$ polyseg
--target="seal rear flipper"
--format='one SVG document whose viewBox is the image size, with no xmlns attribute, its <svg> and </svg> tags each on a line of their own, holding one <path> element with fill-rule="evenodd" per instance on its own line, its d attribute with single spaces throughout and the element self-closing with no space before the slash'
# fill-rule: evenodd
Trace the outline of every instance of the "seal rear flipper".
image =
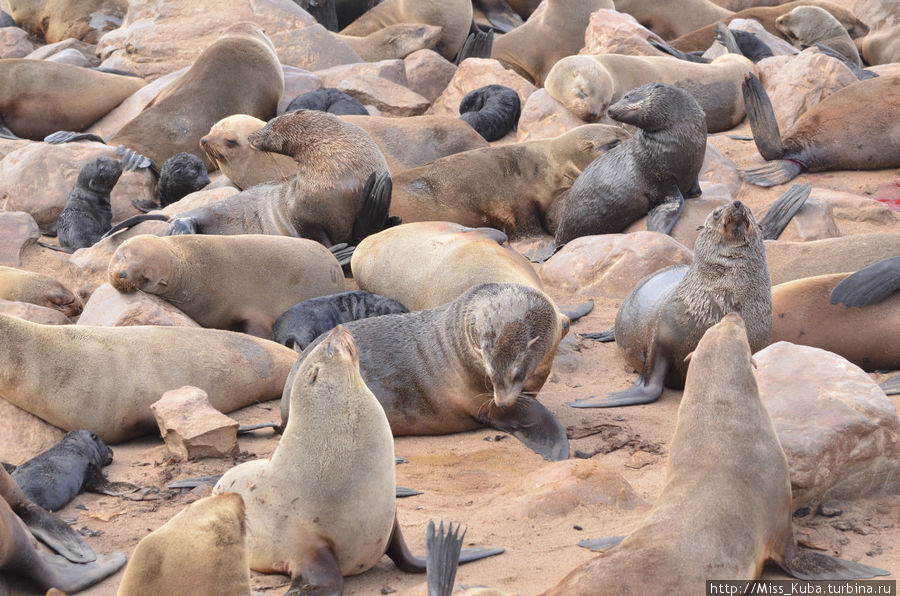
<svg viewBox="0 0 900 596">
<path fill-rule="evenodd" d="M 795 545 L 792 556 L 784 562 L 776 562 L 786 572 L 796 578 L 806 580 L 841 580 L 862 579 L 880 576 L 890 575 L 890 571 L 843 559 L 838 558 Z"/>
<path fill-rule="evenodd" d="M 222 478 L 223 474 L 216 474 L 180 480 L 169 483 L 166 487 L 168 489 L 182 489 L 180 488 L 190 489 L 207 484 L 213 486 Z"/>
<path fill-rule="evenodd" d="M 158 178 L 159 176 L 159 170 L 150 158 L 134 151 L 122 145 L 116 146 L 116 153 L 121 156 L 121 162 L 124 171 L 133 171 L 138 169 L 147 168 Z"/>
<path fill-rule="evenodd" d="M 830 297 L 830 304 L 843 304 L 847 307 L 862 307 L 879 303 L 900 289 L 900 256 L 894 256 L 880 261 L 862 269 L 847 277 L 833 288 Z"/>
<path fill-rule="evenodd" d="M 465 533 L 459 534 L 460 525 L 454 529 L 452 522 L 448 526 L 445 534 L 443 522 L 442 520 L 436 533 L 434 521 L 430 520 L 427 527 L 426 538 L 426 561 L 428 596 L 450 596 L 452 593 L 458 568 L 461 548 Z"/>
<path fill-rule="evenodd" d="M 759 223 L 763 239 L 776 240 L 797 212 L 803 205 L 811 193 L 811 184 L 807 183 L 802 185 L 793 185 L 775 201 Z"/>
<path fill-rule="evenodd" d="M 623 391 L 613 393 L 606 397 L 597 396 L 578 400 L 574 402 L 565 402 L 567 406 L 578 408 L 600 408 L 646 404 L 658 400 L 664 390 L 664 381 L 669 367 L 666 358 L 659 358 L 653 367 L 648 380 L 646 373 L 646 369 L 631 387 Z"/>
<path fill-rule="evenodd" d="M 673 192 L 667 196 L 664 200 L 649 212 L 647 218 L 647 230 L 659 232 L 668 235 L 672 230 L 677 222 L 684 207 L 684 198 L 679 190 L 676 187 Z"/>
<path fill-rule="evenodd" d="M 408 488 L 396 486 L 396 498 L 406 498 L 419 495 L 424 494 L 423 491 L 419 491 L 415 489 Z"/>
<path fill-rule="evenodd" d="M 1 113 L 0 114 L 0 138 L 12 140 L 24 140 L 11 131 L 11 130 L 7 125 Z"/>
<path fill-rule="evenodd" d="M 563 306 L 559 307 L 560 313 L 569 318 L 570 322 L 574 322 L 587 315 L 593 310 L 594 306 L 593 300 L 589 300 L 580 304 L 572 306 Z"/>
<path fill-rule="evenodd" d="M 24 503 L 12 509 L 25 524 L 34 536 L 57 553 L 73 563 L 86 563 L 96 560 L 96 555 L 82 537 L 67 524 L 41 507 L 33 503 Z"/>
<path fill-rule="evenodd" d="M 171 221 L 169 227 L 164 235 L 168 236 L 194 234 L 201 234 L 202 232 L 198 221 L 192 217 L 177 217 Z"/>
<path fill-rule="evenodd" d="M 55 588 L 69 594 L 75 593 L 95 584 L 118 571 L 126 563 L 126 557 L 124 553 L 119 551 L 104 555 L 98 555 L 95 561 L 84 563 L 72 563 L 58 556 L 42 551 L 35 551 L 36 559 L 34 563 L 36 574 L 32 579 L 44 589 Z"/>
<path fill-rule="evenodd" d="M 864 80 L 872 78 L 877 78 L 879 75 L 871 71 L 863 69 L 855 63 L 850 61 L 844 56 L 829 46 L 816 42 L 815 47 L 822 53 L 838 60 L 851 70 L 858 80 Z"/>
<path fill-rule="evenodd" d="M 615 341 L 615 327 L 611 328 L 601 332 L 578 333 L 578 335 L 583 338 L 604 343 Z"/>
<path fill-rule="evenodd" d="M 140 487 L 131 483 L 123 482 L 111 482 L 103 478 L 102 482 L 91 483 L 90 486 L 85 485 L 85 490 L 95 493 L 118 497 L 138 491 Z"/>
<path fill-rule="evenodd" d="M 524 22 L 520 15 L 511 8 L 506 0 L 474 0 L 473 4 L 480 8 L 491 25 L 501 32 L 506 33 L 523 24 Z"/>
<path fill-rule="evenodd" d="M 318 543 L 309 544 L 304 553 L 295 553 L 296 559 L 289 562 L 291 574 L 291 583 L 289 589 L 284 596 L 342 596 L 344 587 L 344 582 L 338 562 L 332 549 L 324 540 L 319 539 Z"/>
<path fill-rule="evenodd" d="M 247 425 L 243 425 L 238 427 L 237 434 L 243 434 L 257 430 L 268 428 L 276 429 L 281 427 L 276 423 L 258 423 L 260 424 Z"/>
<path fill-rule="evenodd" d="M 557 244 L 553 239 L 545 241 L 539 245 L 524 252 L 523 254 L 531 263 L 544 263 L 563 248 L 565 244 Z"/>
<path fill-rule="evenodd" d="M 98 135 L 91 133 L 68 131 L 57 131 L 45 137 L 43 141 L 50 144 L 62 144 L 81 141 L 91 141 L 105 144 L 105 141 Z"/>
<path fill-rule="evenodd" d="M 475 29 L 467 38 L 462 47 L 459 51 L 454 62 L 457 65 L 467 58 L 490 58 L 492 50 L 494 35 L 492 30 L 485 32 L 481 31 L 473 21 L 472 28 Z"/>
<path fill-rule="evenodd" d="M 127 229 L 146 221 L 169 221 L 169 216 L 161 214 L 143 214 L 139 215 L 133 216 L 115 225 L 99 239 L 102 240 L 115 234 L 120 231 Z"/>
<path fill-rule="evenodd" d="M 734 35 L 724 22 L 720 21 L 716 23 L 715 28 L 716 40 L 720 42 L 725 47 L 729 53 L 743 55 Z"/>
<path fill-rule="evenodd" d="M 785 183 L 791 180 L 801 173 L 804 169 L 799 163 L 793 160 L 777 160 L 770 161 L 765 165 L 752 170 L 743 170 L 739 172 L 742 178 L 746 181 L 757 186 L 765 187 L 769 187 Z"/>
<path fill-rule="evenodd" d="M 412 554 L 404 540 L 395 514 L 394 528 L 387 548 L 386 553 L 400 570 L 410 573 L 423 573 L 427 571 L 427 559 Z M 458 562 L 462 564 L 501 554 L 506 550 L 501 547 L 496 548 L 485 548 L 465 549 L 460 552 Z"/>
<path fill-rule="evenodd" d="M 357 205 L 356 215 L 351 234 L 351 243 L 355 245 L 368 236 L 379 232 L 385 229 L 391 202 L 392 186 L 392 180 L 390 175 L 387 171 L 380 174 L 373 172 L 367 179 Z"/>
<path fill-rule="evenodd" d="M 133 200 L 131 203 L 135 208 L 143 213 L 147 213 L 154 210 L 158 210 L 163 207 L 157 202 L 153 200 L 147 199 L 143 200 Z"/>
<path fill-rule="evenodd" d="M 593 552 L 602 552 L 610 549 L 621 543 L 627 536 L 617 536 L 583 540 L 578 543 L 579 547 L 587 548 Z"/>
<path fill-rule="evenodd" d="M 548 461 L 561 461 L 569 458 L 569 444 L 565 429 L 551 412 L 533 397 L 523 394 L 518 397 L 514 404 L 504 408 L 494 406 L 486 408 L 487 412 L 476 416 L 476 420 L 488 426 L 511 434 Z"/>
<path fill-rule="evenodd" d="M 683 61 L 699 63 L 708 63 L 712 61 L 703 57 L 689 53 L 685 53 L 666 43 L 657 41 L 653 39 L 648 39 L 649 43 L 658 50 Z"/>
<path fill-rule="evenodd" d="M 472 228 L 470 227 L 463 227 L 460 231 L 465 233 L 472 232 L 478 233 L 495 241 L 498 245 L 502 245 L 508 241 L 508 235 L 502 231 L 495 228 L 487 227 Z"/>
<path fill-rule="evenodd" d="M 329 251 L 334 255 L 340 265 L 345 268 L 350 265 L 352 255 L 356 248 L 356 246 L 349 246 L 345 243 L 341 243 L 329 247 Z"/>
<path fill-rule="evenodd" d="M 895 395 L 900 394 L 900 375 L 897 375 L 881 383 L 879 386 L 885 393 L 887 395 Z"/>
<path fill-rule="evenodd" d="M 746 111 L 753 135 L 754 141 L 762 157 L 769 161 L 781 159 L 784 154 L 784 150 L 778 125 L 772 105 L 759 79 L 753 73 L 747 73 L 742 84 L 742 91 L 744 98 Z"/>
<path fill-rule="evenodd" d="M 753 62 L 756 63 L 765 58 L 774 56 L 772 50 L 762 39 L 751 33 L 739 30 L 730 30 L 740 50 L 740 53 Z"/>
</svg>

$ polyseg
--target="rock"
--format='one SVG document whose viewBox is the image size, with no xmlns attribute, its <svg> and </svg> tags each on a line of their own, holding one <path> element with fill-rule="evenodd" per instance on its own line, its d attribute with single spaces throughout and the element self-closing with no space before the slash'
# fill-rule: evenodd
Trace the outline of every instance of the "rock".
<svg viewBox="0 0 900 596">
<path fill-rule="evenodd" d="M 89 127 L 86 131 L 96 134 L 105 139 L 111 138 L 121 128 L 140 113 L 164 88 L 177 79 L 189 69 L 185 67 L 160 77 L 140 89 L 127 98 L 105 116 Z"/>
<path fill-rule="evenodd" d="M 777 434 L 786 454 L 790 471 L 794 508 L 895 493 L 900 490 L 900 421 L 893 403 L 866 373 L 840 356 L 820 349 L 778 341 L 755 354 L 760 395 L 772 418 Z"/>
<path fill-rule="evenodd" d="M 31 143 L 7 155 L 0 163 L 0 203 L 9 211 L 24 211 L 30 213 L 42 231 L 55 231 L 56 220 L 66 203 L 68 197 L 83 166 L 96 157 L 105 156 L 118 159 L 114 148 L 97 142 L 78 142 L 59 145 L 43 143 Z M 146 170 L 124 172 L 111 193 L 113 224 L 126 218 L 139 213 L 131 204 L 132 200 L 151 199 L 155 197 L 155 179 L 152 173 Z"/>
<path fill-rule="evenodd" d="M 798 53 L 797 49 L 784 39 L 770 33 L 755 19 L 734 19 L 728 23 L 728 29 L 742 31 L 754 34 L 766 44 L 771 50 L 774 56 L 792 56 Z"/>
<path fill-rule="evenodd" d="M 195 387 L 186 386 L 164 393 L 161 399 L 150 406 L 160 428 L 161 434 L 170 453 L 183 460 L 197 459 L 211 457 L 230 457 L 238 454 L 237 433 L 238 423 L 211 406 L 206 391 Z"/>
<path fill-rule="evenodd" d="M 278 105 L 277 112 L 279 115 L 285 112 L 291 101 L 298 96 L 318 89 L 323 86 L 321 79 L 316 75 L 304 69 L 283 65 L 284 81 L 284 91 L 281 99 Z"/>
<path fill-rule="evenodd" d="M 40 237 L 40 231 L 34 219 L 29 213 L 20 211 L 0 211 L 0 265 L 17 267 L 21 267 L 21 254 L 24 247 L 37 241 Z"/>
<path fill-rule="evenodd" d="M 339 39 L 318 23 L 302 29 L 285 30 L 281 27 L 267 30 L 282 64 L 296 67 L 311 71 L 319 70 L 339 65 L 360 63 L 365 61 L 347 43 Z"/>
<path fill-rule="evenodd" d="M 839 237 L 841 233 L 836 223 L 831 203 L 818 197 L 810 196 L 797 213 L 779 237 L 778 240 L 789 241 L 808 241 L 826 238 Z"/>
<path fill-rule="evenodd" d="M 90 68 L 97 65 L 91 60 L 87 58 L 80 52 L 73 48 L 69 48 L 60 51 L 47 58 L 48 61 L 56 62 L 84 68 Z"/>
<path fill-rule="evenodd" d="M 5 27 L 0 29 L 0 59 L 26 58 L 34 49 L 34 44 L 29 40 L 29 36 L 24 30 L 17 27 Z"/>
<path fill-rule="evenodd" d="M 677 264 L 690 264 L 692 260 L 692 251 L 668 236 L 660 233 L 643 231 L 625 234 L 611 234 L 581 237 L 570 242 L 540 267 L 539 273 L 545 284 L 571 293 L 620 299 L 625 297 L 643 277 L 670 265 Z"/>
<path fill-rule="evenodd" d="M 871 198 L 844 192 L 823 188 L 813 188 L 811 196 L 827 203 L 831 208 L 839 228 L 848 227 L 852 224 L 868 224 L 875 227 L 866 230 L 871 232 L 882 231 L 893 231 L 900 220 L 900 214 L 892 210 L 889 205 Z M 891 229 L 882 229 L 887 226 Z"/>
<path fill-rule="evenodd" d="M 700 197 L 686 200 L 684 208 L 675 226 L 669 235 L 673 239 L 684 246 L 692 249 L 699 233 L 698 228 L 703 225 L 708 214 L 715 209 L 732 201 L 733 197 L 724 184 L 714 184 L 706 188 Z M 643 232 L 647 231 L 646 216 L 634 222 L 626 228 L 625 233 Z"/>
<path fill-rule="evenodd" d="M 95 54 L 95 45 L 87 43 L 78 39 L 70 38 L 51 44 L 40 47 L 32 52 L 25 58 L 41 60 L 45 59 L 56 60 L 58 55 L 69 50 L 73 50 L 77 52 L 82 56 L 84 61 L 88 66 L 93 67 L 99 65 L 100 61 Z"/>
<path fill-rule="evenodd" d="M 431 102 L 427 99 L 403 86 L 397 84 L 381 77 L 366 75 L 351 75 L 338 82 L 337 89 L 353 97 L 365 105 L 371 104 L 386 116 L 404 117 L 420 115 L 428 108 Z"/>
<path fill-rule="evenodd" d="M 459 105 L 462 99 L 468 92 L 490 84 L 498 84 L 506 86 L 514 90 L 519 94 L 521 105 L 525 105 L 527 98 L 538 89 L 514 71 L 504 68 L 499 61 L 492 59 L 469 58 L 463 61 L 457 69 L 453 77 L 439 97 L 435 100 L 426 113 L 430 115 L 446 115 L 459 116 Z"/>
<path fill-rule="evenodd" d="M 364 62 L 339 66 L 318 70 L 314 74 L 321 79 L 323 87 L 333 87 L 337 88 L 344 79 L 356 76 L 366 78 L 379 77 L 401 86 L 407 86 L 407 76 L 403 60 L 393 59 L 391 60 L 384 60 L 372 63 Z"/>
<path fill-rule="evenodd" d="M 457 70 L 456 65 L 452 63 L 436 52 L 429 49 L 423 49 L 413 52 L 404 59 L 404 65 L 409 88 L 420 95 L 433 102 L 444 91 Z"/>
<path fill-rule="evenodd" d="M 8 154 L 33 142 L 33 141 L 26 139 L 10 139 L 0 138 L 0 161 Z"/>
<path fill-rule="evenodd" d="M 593 508 L 599 506 L 617 510 L 633 510 L 645 507 L 646 503 L 620 474 L 592 459 L 570 459 L 564 461 L 547 463 L 537 470 L 527 475 L 501 495 L 495 498 L 491 504 L 502 515 L 522 519 L 539 515 L 554 516 L 564 515 L 583 505 Z"/>
<path fill-rule="evenodd" d="M 126 326 L 145 325 L 201 327 L 176 307 L 162 299 L 144 292 L 120 293 L 107 282 L 102 284 L 91 294 L 78 321 L 78 325 L 103 326 Z"/>
<path fill-rule="evenodd" d="M 722 183 L 726 186 L 729 194 L 734 197 L 740 192 L 742 184 L 738 166 L 712 143 L 707 143 L 704 159 L 699 176 L 700 186 L 705 195 L 710 185 Z"/>
<path fill-rule="evenodd" d="M 650 39 L 663 43 L 663 39 L 648 29 L 639 24 L 637 20 L 629 14 L 607 9 L 600 9 L 591 14 L 589 24 L 585 31 L 585 45 L 579 54 L 592 54 L 615 53 L 631 55 L 662 55 L 664 54 L 649 43 Z"/>
<path fill-rule="evenodd" d="M 531 94 L 523 105 L 518 125 L 516 141 L 521 142 L 532 140 L 555 137 L 564 134 L 572 129 L 585 124 L 562 104 L 552 97 L 542 88 Z"/>
<path fill-rule="evenodd" d="M 71 324 L 71 320 L 58 310 L 51 308 L 23 302 L 0 300 L 0 313 L 16 317 L 36 323 L 51 325 L 62 325 Z"/>
<path fill-rule="evenodd" d="M 760 77 L 773 106 L 780 130 L 786 133 L 793 125 L 799 116 L 834 92 L 857 81 L 851 70 L 840 61 L 820 53 L 816 48 L 809 48 L 792 57 L 778 56 L 761 60 L 757 65 Z"/>
<path fill-rule="evenodd" d="M 14 429 L 14 431 L 0 433 L 0 460 L 15 465 L 19 465 L 45 451 L 59 442 L 66 435 L 64 431 L 46 422 L 0 397 L 0 416 L 6 429 Z"/>
</svg>

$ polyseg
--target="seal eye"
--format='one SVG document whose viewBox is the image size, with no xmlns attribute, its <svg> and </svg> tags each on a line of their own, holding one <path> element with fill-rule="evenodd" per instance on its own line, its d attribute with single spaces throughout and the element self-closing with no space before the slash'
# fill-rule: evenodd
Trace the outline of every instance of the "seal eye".
<svg viewBox="0 0 900 596">
<path fill-rule="evenodd" d="M 232 148 L 238 146 L 238 144 L 236 140 L 230 139 L 226 139 L 225 141 L 227 146 Z"/>
</svg>

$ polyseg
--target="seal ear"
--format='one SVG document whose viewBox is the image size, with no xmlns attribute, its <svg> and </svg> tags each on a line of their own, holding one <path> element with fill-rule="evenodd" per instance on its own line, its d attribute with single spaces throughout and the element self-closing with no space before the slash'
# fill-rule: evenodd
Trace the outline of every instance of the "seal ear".
<svg viewBox="0 0 900 596">
<path fill-rule="evenodd" d="M 307 383 L 307 384 L 311 385 L 315 383 L 319 370 L 319 366 L 312 366 L 305 372 L 304 377 Z"/>
</svg>

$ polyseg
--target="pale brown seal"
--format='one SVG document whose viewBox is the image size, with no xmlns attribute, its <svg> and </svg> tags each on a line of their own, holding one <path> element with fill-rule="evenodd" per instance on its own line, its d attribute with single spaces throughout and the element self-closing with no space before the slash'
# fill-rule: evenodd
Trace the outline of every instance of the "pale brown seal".
<svg viewBox="0 0 900 596">
<path fill-rule="evenodd" d="M 292 157 L 278 153 L 256 150 L 249 143 L 248 136 L 264 127 L 267 122 L 245 114 L 235 114 L 224 118 L 213 125 L 207 134 L 200 139 L 200 145 L 217 167 L 237 188 L 244 190 L 258 184 L 273 182 L 286 181 L 297 173 L 297 164 Z"/>
<path fill-rule="evenodd" d="M 407 22 L 393 24 L 363 36 L 334 34 L 337 38 L 345 42 L 364 60 L 368 62 L 377 62 L 382 60 L 401 59 L 416 51 L 423 49 L 435 49 L 442 37 L 443 27 L 414 22 Z"/>
<path fill-rule="evenodd" d="M 104 33 L 121 26 L 129 4 L 127 0 L 8 0 L 9 11 L 18 26 L 26 30 L 31 36 L 41 36 L 48 45 L 71 38 L 77 39 L 90 44 L 96 44 Z"/>
<path fill-rule="evenodd" d="M 615 10 L 632 15 L 640 24 L 649 29 L 664 39 L 673 39 L 727 18 L 735 13 L 708 0 L 680 0 L 661 5 L 654 0 L 614 0 Z"/>
<path fill-rule="evenodd" d="M 900 61 L 900 22 L 895 25 L 874 31 L 864 37 L 855 39 L 857 48 L 862 57 L 868 65 L 888 64 Z"/>
<path fill-rule="evenodd" d="M 856 234 L 803 242 L 766 242 L 766 256 L 773 286 L 797 279 L 831 274 L 857 271 L 875 263 L 887 256 L 900 255 L 900 235 L 889 232 Z"/>
<path fill-rule="evenodd" d="M 705 332 L 691 357 L 685 388 L 679 407 L 676 428 L 669 449 L 666 483 L 648 516 L 618 545 L 576 568 L 547 592 L 546 596 L 577 596 L 667 594 L 706 594 L 708 579 L 748 580 L 759 578 L 764 563 L 770 559 L 797 579 L 855 579 L 889 574 L 884 570 L 836 558 L 797 546 L 793 533 L 791 484 L 785 455 L 760 396 L 754 376 L 748 332 L 740 316 L 732 312 Z"/>
<path fill-rule="evenodd" d="M 0 266 L 0 299 L 12 301 L 29 303 L 57 310 L 69 317 L 77 316 L 82 312 L 83 304 L 80 298 L 53 277 L 47 275 L 10 267 Z"/>
<path fill-rule="evenodd" d="M 842 57 L 856 66 L 861 66 L 860 56 L 853 41 L 847 31 L 839 21 L 823 8 L 816 6 L 799 6 L 778 17 L 775 21 L 776 28 L 794 45 L 802 49 L 819 44 L 827 46 L 838 53 Z"/>
<path fill-rule="evenodd" d="M 110 260 L 108 275 L 110 284 L 122 293 L 139 291 L 158 296 L 170 302 L 202 326 L 245 332 L 271 340 L 274 321 L 297 302 L 345 290 L 343 274 L 335 256 L 321 244 L 308 239 L 261 235 L 242 234 L 229 236 L 185 235 L 165 237 L 142 235 L 131 238 L 120 245 Z M 270 268 L 274 262 L 280 263 L 276 272 Z"/>
</svg>

